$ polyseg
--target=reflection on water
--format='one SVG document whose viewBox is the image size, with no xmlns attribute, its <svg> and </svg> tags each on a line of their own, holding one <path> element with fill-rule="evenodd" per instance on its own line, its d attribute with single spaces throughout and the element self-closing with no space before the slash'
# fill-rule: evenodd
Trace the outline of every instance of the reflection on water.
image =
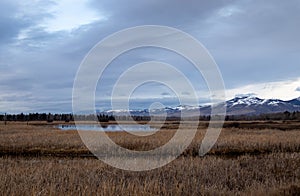
<svg viewBox="0 0 300 196">
<path fill-rule="evenodd" d="M 86 125 L 62 125 L 56 126 L 60 129 L 63 130 L 76 130 L 77 127 L 77 130 L 86 131 L 122 131 L 126 130 L 135 131 L 155 131 L 155 129 L 150 127 L 149 125 L 110 125 L 105 125 L 99 126 L 101 125 L 84 124 Z"/>
</svg>

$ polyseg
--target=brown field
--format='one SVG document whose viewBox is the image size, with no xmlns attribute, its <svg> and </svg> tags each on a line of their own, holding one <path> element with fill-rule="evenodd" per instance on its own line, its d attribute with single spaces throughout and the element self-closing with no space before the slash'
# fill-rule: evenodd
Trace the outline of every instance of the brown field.
<svg viewBox="0 0 300 196">
<path fill-rule="evenodd" d="M 256 122 L 252 123 L 246 122 L 227 122 L 215 146 L 205 157 L 199 157 L 198 152 L 205 130 L 205 123 L 199 125 L 199 130 L 191 145 L 180 157 L 171 163 L 161 168 L 143 172 L 133 172 L 120 170 L 109 166 L 95 158 L 84 145 L 76 131 L 61 131 L 46 123 L 38 123 L 32 124 L 9 122 L 6 126 L 0 121 L 0 195 L 7 195 L 151 195 L 295 195 L 300 195 L 300 129 L 299 122 Z M 137 137 L 121 132 L 108 133 L 112 140 L 125 148 L 141 151 L 153 149 L 167 142 L 173 135 L 177 126 L 177 122 L 170 122 L 164 126 L 163 130 L 151 137 Z"/>
</svg>

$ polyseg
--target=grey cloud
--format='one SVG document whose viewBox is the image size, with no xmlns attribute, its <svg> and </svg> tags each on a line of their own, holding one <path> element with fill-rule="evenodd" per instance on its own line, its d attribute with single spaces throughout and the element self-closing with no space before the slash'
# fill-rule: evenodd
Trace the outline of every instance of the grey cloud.
<svg viewBox="0 0 300 196">
<path fill-rule="evenodd" d="M 41 10 L 38 12 L 35 10 L 34 11 L 33 13 L 25 14 L 25 12 L 29 12 L 28 9 L 32 9 L 32 8 L 32 5 L 26 6 L 25 7 L 26 2 L 11 1 L 7 0 L 2 0 L 0 3 L 0 24 L 1 28 L 0 35 L 0 43 L 5 44 L 9 44 L 14 42 L 22 30 L 29 28 L 37 24 L 35 23 L 40 20 L 47 17 L 51 17 L 51 15 L 46 13 Z M 51 1 L 42 1 L 40 2 L 32 2 L 36 7 L 33 8 L 34 9 L 39 9 L 43 6 L 50 4 Z"/>
<path fill-rule="evenodd" d="M 235 4 L 242 11 L 230 17 L 220 18 L 215 20 L 212 25 L 216 26 L 224 26 L 223 31 L 215 32 L 217 34 L 216 39 L 211 38 L 205 42 L 213 49 L 210 50 L 220 67 L 226 81 L 229 86 L 241 86 L 250 83 L 254 81 L 259 82 L 282 80 L 289 78 L 298 77 L 298 73 L 290 70 L 299 70 L 299 59 L 296 54 L 300 49 L 297 44 L 300 40 L 298 34 L 300 34 L 300 26 L 298 25 L 300 18 L 300 5 L 299 1 L 293 1 L 289 2 L 277 1 L 272 4 L 260 1 L 253 1 L 249 4 L 244 1 L 240 1 Z"/>
<path fill-rule="evenodd" d="M 298 76 L 297 72 L 292 72 L 289 70 L 298 69 L 299 60 L 296 51 L 299 51 L 299 44 L 300 25 L 296 25 L 300 22 L 299 1 L 284 2 L 279 0 L 274 3 L 262 1 L 211 1 L 207 2 L 199 1 L 193 1 L 188 3 L 179 1 L 151 1 L 147 2 L 137 1 L 129 1 L 130 7 L 125 7 L 114 1 L 96 1 L 92 4 L 100 9 L 109 10 L 110 17 L 108 21 L 115 26 L 110 28 L 111 30 L 125 28 L 123 27 L 145 24 L 158 24 L 174 26 L 186 31 L 194 36 L 204 43 L 216 60 L 221 70 L 225 80 L 226 85 L 230 88 L 245 85 L 254 81 L 259 82 L 279 80 Z M 237 10 L 232 15 L 224 16 L 219 15 L 221 10 Z M 287 64 L 286 58 L 289 59 Z"/>
<path fill-rule="evenodd" d="M 30 82 L 31 80 L 27 78 L 22 78 L 12 77 L 4 81 L 2 80 L 0 80 L 0 86 L 1 90 L 21 91 L 27 91 L 32 89 L 32 85 L 31 87 Z"/>
<path fill-rule="evenodd" d="M 9 77 L 1 81 L 0 91 L 8 94 L 12 92 L 16 94 L 28 91 L 32 93 L 32 98 L 37 104 L 31 104 L 33 109 L 55 111 L 70 110 L 71 90 L 76 71 L 81 61 L 89 50 L 99 41 L 110 34 L 126 27 L 149 24 L 166 25 L 178 28 L 187 32 L 199 39 L 209 50 L 214 57 L 222 72 L 227 87 L 232 88 L 236 86 L 241 86 L 257 82 L 266 82 L 286 79 L 295 77 L 299 77 L 299 64 L 300 22 L 300 2 L 295 0 L 289 1 L 202 1 L 194 0 L 186 2 L 177 0 L 162 1 L 158 0 L 150 1 L 131 0 L 124 2 L 113 0 L 95 1 L 90 2 L 91 8 L 107 15 L 107 20 L 83 26 L 70 32 L 60 32 L 50 33 L 41 28 L 35 26 L 42 18 L 51 17 L 49 13 L 44 11 L 53 1 L 43 1 L 31 8 L 32 12 L 21 19 L 13 18 L 14 14 L 20 13 L 17 2 L 9 1 L 0 1 L 0 8 L 0 75 L 10 73 Z M 186 68 L 186 62 L 180 61 L 169 54 L 151 51 L 147 53 L 144 51 L 133 56 L 128 56 L 117 60 L 105 77 L 103 89 L 99 92 L 99 96 L 108 92 L 116 77 L 126 70 L 126 64 L 141 62 L 147 60 L 161 59 L 173 63 L 178 67 L 182 66 L 188 78 L 197 82 L 198 88 L 204 88 L 196 73 L 191 69 Z M 16 42 L 16 36 L 24 29 L 28 29 L 28 38 Z M 236 12 L 222 16 L 221 11 L 236 10 Z M 10 100 L 17 103 L 17 99 L 5 97 L 6 102 Z M 21 108 L 21 104 L 17 107 Z"/>
<path fill-rule="evenodd" d="M 300 93 L 300 87 L 299 87 L 295 89 L 295 91 L 299 91 Z"/>
<path fill-rule="evenodd" d="M 182 92 L 182 95 L 190 95 L 190 93 L 188 92 Z"/>
<path fill-rule="evenodd" d="M 167 92 L 164 92 L 160 94 L 163 96 L 169 96 L 171 94 Z"/>
<path fill-rule="evenodd" d="M 150 1 L 128 0 L 125 3 L 131 6 L 126 6 L 118 1 L 114 0 L 96 1 L 94 0 L 91 4 L 93 8 L 97 8 L 105 13 L 109 16 L 110 29 L 115 30 L 119 30 L 123 28 L 139 25 L 151 24 L 166 25 L 176 27 L 183 29 L 194 29 L 194 24 L 201 22 L 205 23 L 205 20 L 213 13 L 220 8 L 226 5 L 235 2 L 233 1 L 215 1 L 217 0 L 203 2 L 205 1 L 192 0 L 187 2 L 185 2 L 178 0 L 168 0 L 164 1 L 156 0 Z"/>
</svg>

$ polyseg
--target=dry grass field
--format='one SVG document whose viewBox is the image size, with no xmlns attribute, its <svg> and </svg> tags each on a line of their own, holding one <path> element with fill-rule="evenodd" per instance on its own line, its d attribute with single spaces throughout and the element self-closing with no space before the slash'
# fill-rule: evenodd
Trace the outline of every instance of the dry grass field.
<svg viewBox="0 0 300 196">
<path fill-rule="evenodd" d="M 161 168 L 144 172 L 132 172 L 120 170 L 109 166 L 95 158 L 84 145 L 76 131 L 61 131 L 50 125 L 40 123 L 32 124 L 10 122 L 5 126 L 3 122 L 0 126 L 0 195 L 7 195 L 300 195 L 300 128 L 296 129 L 299 123 L 264 123 L 259 129 L 242 122 L 237 126 L 232 127 L 227 123 L 213 149 L 204 157 L 198 157 L 198 150 L 205 132 L 204 125 L 200 125 L 198 132 L 189 148 L 177 159 L 171 163 Z M 164 126 L 165 129 L 152 136 L 144 137 L 137 137 L 121 132 L 114 132 L 108 133 L 111 139 L 120 145 L 129 149 L 145 151 L 160 146 L 169 140 L 173 136 L 177 123 L 169 123 Z M 276 124 L 280 125 L 280 129 L 276 129 Z"/>
</svg>

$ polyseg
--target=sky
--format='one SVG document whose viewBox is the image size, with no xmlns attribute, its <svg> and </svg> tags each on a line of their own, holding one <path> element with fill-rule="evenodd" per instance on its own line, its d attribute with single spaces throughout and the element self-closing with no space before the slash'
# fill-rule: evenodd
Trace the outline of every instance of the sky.
<svg viewBox="0 0 300 196">
<path fill-rule="evenodd" d="M 0 0 L 0 112 L 16 113 L 23 112 L 72 112 L 72 95 L 73 83 L 78 69 L 86 54 L 100 41 L 111 34 L 126 28 L 142 25 L 164 25 L 176 28 L 191 35 L 202 43 L 210 53 L 219 67 L 226 87 L 226 96 L 229 100 L 238 94 L 254 94 L 261 98 L 276 98 L 287 100 L 300 97 L 300 1 L 296 0 L 285 1 L 279 0 L 269 0 L 265 1 L 253 0 L 214 0 L 210 1 L 194 0 L 187 1 L 173 0 L 151 0 L 147 1 L 133 0 L 118 1 L 114 0 L 34 0 L 30 1 L 8 0 Z M 171 52 L 155 48 L 142 48 L 123 54 L 112 62 L 99 81 L 96 93 L 97 101 L 96 105 L 100 110 L 106 108 L 114 84 L 120 76 L 132 65 L 146 61 L 162 61 L 173 65 L 184 73 L 194 85 L 201 104 L 209 103 L 209 93 L 204 80 L 194 70 L 190 62 Z M 163 104 L 168 105 L 168 99 L 173 101 L 174 93 L 170 88 L 157 83 L 148 83 L 136 89 L 131 99 L 150 101 L 164 100 Z M 170 76 L 170 80 L 176 80 L 176 78 Z"/>
</svg>

